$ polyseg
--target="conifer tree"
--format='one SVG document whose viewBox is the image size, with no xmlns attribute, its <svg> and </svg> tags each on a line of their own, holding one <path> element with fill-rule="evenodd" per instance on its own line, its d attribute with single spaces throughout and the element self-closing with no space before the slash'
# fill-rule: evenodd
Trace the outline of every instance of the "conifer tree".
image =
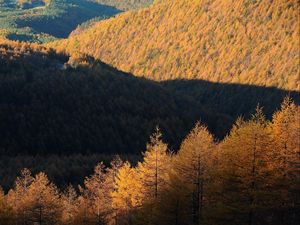
<svg viewBox="0 0 300 225">
<path fill-rule="evenodd" d="M 107 214 L 107 210 L 105 204 L 104 181 L 105 183 L 105 167 L 103 163 L 104 162 L 100 162 L 94 169 L 94 174 L 90 177 L 86 178 L 84 182 L 85 186 L 83 190 L 83 199 L 82 199 L 88 207 L 86 210 L 87 210 L 86 215 L 90 223 L 93 224 L 101 225 L 105 223 L 105 219 Z"/>
<path fill-rule="evenodd" d="M 294 102 L 287 96 L 281 105 L 281 109 L 274 114 L 271 122 L 269 125 L 269 130 L 272 142 L 271 151 L 272 149 L 272 164 L 271 166 L 273 170 L 273 185 L 274 201 L 272 205 L 280 209 L 284 213 L 279 215 L 279 219 L 283 221 L 289 221 L 293 220 L 296 221 L 297 210 L 300 210 L 300 199 L 299 195 L 300 189 L 300 108 L 296 106 Z"/>
<path fill-rule="evenodd" d="M 136 209 L 142 205 L 142 197 L 140 192 L 142 188 L 141 183 L 139 180 L 139 175 L 136 170 L 137 169 L 132 168 L 129 162 L 126 162 L 119 168 L 115 182 L 115 190 L 111 193 L 112 199 L 112 206 L 117 212 L 117 223 L 114 223 L 119 225 L 124 224 L 131 224 L 135 208 Z"/>
<path fill-rule="evenodd" d="M 1 186 L 0 187 L 0 225 L 10 225 L 14 224 L 14 213 L 11 206 L 10 206 L 6 196 Z"/>
<path fill-rule="evenodd" d="M 34 180 L 29 169 L 25 168 L 21 171 L 21 176 L 16 179 L 15 183 L 15 187 L 9 191 L 8 196 L 8 200 L 12 207 L 15 213 L 16 219 L 16 223 L 19 224 L 26 224 L 26 221 L 29 221 L 29 211 L 30 203 L 28 202 L 28 198 L 25 197 L 28 196 L 29 188 L 32 183 Z"/>
<path fill-rule="evenodd" d="M 213 152 L 215 145 L 213 136 L 209 132 L 206 127 L 198 123 L 183 142 L 179 152 L 175 157 L 174 162 L 174 166 L 175 176 L 177 180 L 176 184 L 180 183 L 181 185 L 176 189 L 175 195 L 182 189 L 184 189 L 184 202 L 182 203 L 186 208 L 184 214 L 190 215 L 190 219 L 194 225 L 203 224 L 203 211 L 205 208 L 209 198 L 207 189 L 209 180 L 209 172 L 211 168 L 211 164 Z"/>
<path fill-rule="evenodd" d="M 138 164 L 137 170 L 138 170 L 140 180 L 142 189 L 141 190 L 143 197 L 143 207 L 146 212 L 143 216 L 144 219 L 148 220 L 149 223 L 158 223 L 157 218 L 158 214 L 157 211 L 157 207 L 162 204 L 161 199 L 163 193 L 165 189 L 168 184 L 169 178 L 168 178 L 170 167 L 170 157 L 168 153 L 168 149 L 166 144 L 162 140 L 162 135 L 159 129 L 157 127 L 155 132 L 150 138 L 150 143 L 148 143 L 146 151 L 144 154 L 143 162 Z"/>
<path fill-rule="evenodd" d="M 222 199 L 224 206 L 223 212 L 226 214 L 224 220 L 229 219 L 231 224 L 240 224 L 244 223 L 250 225 L 256 224 L 259 219 L 267 218 L 267 216 L 260 216 L 267 210 L 266 207 L 270 206 L 268 203 L 268 175 L 269 171 L 267 166 L 269 161 L 269 139 L 266 128 L 266 121 L 261 109 L 262 108 L 257 108 L 256 114 L 253 115 L 251 121 L 244 121 L 239 119 L 231 131 L 229 136 L 225 138 L 220 147 L 222 152 L 220 156 L 220 169 L 222 173 L 218 175 L 221 180 L 220 185 Z"/>
<path fill-rule="evenodd" d="M 77 219 L 79 208 L 80 206 L 77 193 L 76 192 L 76 191 L 72 185 L 69 185 L 61 196 L 62 208 L 63 211 L 61 220 L 63 224 L 74 224 L 76 219 Z"/>
<path fill-rule="evenodd" d="M 104 202 L 103 204 L 106 208 L 106 221 L 109 222 L 109 221 L 113 223 L 114 224 L 118 224 L 118 217 L 117 210 L 115 210 L 112 206 L 112 201 L 113 201 L 112 197 L 112 193 L 116 188 L 116 182 L 118 171 L 122 166 L 123 162 L 119 156 L 117 154 L 111 162 L 109 167 L 106 169 L 105 178 L 103 186 L 104 196 Z"/>
<path fill-rule="evenodd" d="M 29 187 L 28 192 L 26 196 L 23 197 L 28 204 L 28 220 L 34 224 L 43 225 L 54 225 L 58 223 L 61 216 L 61 211 L 60 198 L 59 193 L 57 188 L 54 184 L 49 181 L 47 175 L 41 172 L 35 176 L 33 181 Z"/>
</svg>

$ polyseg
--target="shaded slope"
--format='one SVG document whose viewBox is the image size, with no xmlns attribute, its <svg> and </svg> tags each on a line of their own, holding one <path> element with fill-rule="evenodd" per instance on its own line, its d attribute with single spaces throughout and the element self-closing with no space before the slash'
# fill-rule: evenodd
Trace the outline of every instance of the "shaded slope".
<svg viewBox="0 0 300 225">
<path fill-rule="evenodd" d="M 103 153 L 138 153 L 145 149 L 145 145 L 155 126 L 159 125 L 164 133 L 166 141 L 171 144 L 171 148 L 176 149 L 181 141 L 197 120 L 201 119 L 218 138 L 222 138 L 229 129 L 235 117 L 241 114 L 248 116 L 259 102 L 265 107 L 265 112 L 270 115 L 289 92 L 274 88 L 267 88 L 245 85 L 232 85 L 220 84 L 197 80 L 182 80 L 158 82 L 136 77 L 119 71 L 98 61 L 89 56 L 84 56 L 76 58 L 56 53 L 52 50 L 37 45 L 13 42 L 1 42 L 0 51 L 0 153 L 12 155 L 19 154 L 44 154 Z M 293 92 L 292 97 L 297 98 L 297 93 Z"/>
<path fill-rule="evenodd" d="M 60 154 L 83 153 L 138 153 L 145 148 L 145 144 L 156 125 L 160 126 L 164 132 L 167 141 L 176 148 L 182 139 L 197 120 L 201 119 L 210 126 L 212 131 L 217 130 L 217 126 L 221 125 L 223 133 L 230 125 L 231 121 L 228 117 L 216 114 L 212 115 L 191 99 L 184 97 L 177 96 L 159 84 L 155 82 L 139 78 L 123 73 L 100 62 L 96 62 L 90 57 L 71 59 L 64 55 L 56 55 L 52 50 L 26 44 L 13 43 L 15 45 L 5 44 L 0 45 L 0 137 L 0 153 L 13 155 L 25 153 L 34 154 L 48 154 L 55 153 Z M 67 64 L 67 59 L 73 67 Z"/>
<path fill-rule="evenodd" d="M 247 0 L 231 0 L 227 1 L 219 0 L 166 0 L 158 2 L 151 7 L 135 12 L 124 13 L 115 18 L 100 22 L 79 35 L 51 45 L 68 52 L 85 52 L 97 58 L 122 70 L 141 76 L 156 80 L 164 80 L 181 78 L 186 79 L 200 79 L 222 83 L 228 83 L 251 84 L 263 86 L 273 86 L 296 91 L 299 87 L 299 0 L 276 0 L 272 1 L 262 0 L 257 1 Z"/>
</svg>

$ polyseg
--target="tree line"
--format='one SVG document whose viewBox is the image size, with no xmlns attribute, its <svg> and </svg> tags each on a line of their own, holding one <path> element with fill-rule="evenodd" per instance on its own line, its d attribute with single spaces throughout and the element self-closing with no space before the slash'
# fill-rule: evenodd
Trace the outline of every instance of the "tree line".
<svg viewBox="0 0 300 225">
<path fill-rule="evenodd" d="M 270 121 L 266 120 L 261 108 L 257 107 L 256 113 L 247 121 L 239 117 L 228 136 L 220 142 L 216 142 L 213 136 L 204 125 L 199 122 L 183 141 L 178 152 L 172 152 L 168 149 L 168 145 L 163 141 L 161 132 L 158 128 L 151 137 L 143 156 L 142 161 L 133 166 L 128 162 L 116 157 L 107 168 L 102 162 L 96 165 L 93 174 L 85 178 L 84 184 L 78 187 L 68 186 L 64 190 L 60 190 L 50 181 L 45 173 L 41 172 L 33 176 L 28 169 L 23 169 L 20 176 L 16 179 L 15 184 L 7 193 L 0 191 L 0 224 L 93 224 L 97 225 L 104 224 L 121 225 L 132 224 L 190 225 L 215 224 L 233 225 L 284 224 L 297 224 L 299 217 L 300 201 L 299 197 L 300 165 L 299 154 L 300 120 L 299 116 L 300 108 L 293 103 L 290 98 L 286 98 L 283 102 L 280 109 L 275 113 Z"/>
</svg>

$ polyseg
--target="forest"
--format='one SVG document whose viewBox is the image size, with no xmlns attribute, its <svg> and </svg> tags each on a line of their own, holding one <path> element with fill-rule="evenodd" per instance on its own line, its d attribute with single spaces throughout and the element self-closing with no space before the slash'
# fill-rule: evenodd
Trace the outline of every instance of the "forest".
<svg viewBox="0 0 300 225">
<path fill-rule="evenodd" d="M 297 225 L 300 220 L 300 50 L 300 2 L 296 0 L 67 0 L 0 0 L 0 225 Z"/>
<path fill-rule="evenodd" d="M 93 174 L 85 177 L 84 183 L 77 187 L 69 185 L 62 189 L 58 189 L 56 185 L 50 181 L 45 173 L 41 172 L 33 174 L 26 168 L 22 170 L 14 185 L 8 192 L 0 191 L 0 224 L 50 224 L 104 224 L 123 225 L 127 224 L 194 225 L 204 224 L 217 225 L 222 224 L 226 225 L 285 224 L 296 225 L 299 219 L 300 199 L 299 200 L 300 182 L 299 138 L 300 132 L 299 109 L 290 98 L 286 97 L 283 102 L 280 109 L 273 114 L 271 121 L 266 120 L 261 108 L 257 107 L 255 112 L 249 120 L 237 119 L 231 131 L 220 143 L 214 137 L 202 123 L 198 122 L 182 142 L 177 153 L 171 151 L 163 140 L 161 131 L 158 127 L 151 136 L 143 155 L 143 159 L 134 166 L 116 156 L 107 167 L 101 162 L 96 163 Z"/>
<path fill-rule="evenodd" d="M 85 174 L 90 173 L 98 158 L 108 163 L 114 154 L 118 154 L 134 163 L 140 158 L 140 151 L 146 147 L 147 140 L 158 124 L 164 134 L 164 140 L 172 151 L 177 151 L 183 139 L 198 120 L 207 126 L 209 130 L 218 140 L 222 140 L 229 131 L 234 121 L 240 116 L 248 119 L 258 104 L 264 107 L 264 111 L 269 119 L 278 108 L 285 96 L 289 95 L 299 105 L 299 93 L 285 91 L 275 88 L 235 85 L 216 84 L 198 80 L 182 81 L 184 80 L 158 82 L 141 78 L 122 72 L 87 55 L 70 55 L 58 53 L 53 49 L 30 43 L 7 41 L 3 40 L 0 45 L 0 152 L 0 184 L 6 189 L 11 186 L 19 170 L 24 167 L 29 167 L 34 173 L 39 170 L 46 171 L 49 177 L 59 186 L 63 186 L 70 182 L 75 185 L 83 181 Z M 65 164 L 64 159 L 72 162 L 71 166 Z M 194 91 L 199 94 L 190 94 Z"/>
<path fill-rule="evenodd" d="M 218 83 L 244 84 L 279 88 L 287 90 L 299 90 L 299 29 L 299 0 L 276 0 L 272 1 L 266 0 L 203 0 L 199 1 L 193 0 L 162 0 L 145 9 L 123 13 L 107 20 L 101 21 L 86 29 L 83 33 L 50 44 L 50 46 L 65 52 L 79 52 L 88 54 L 123 71 L 142 77 L 154 80 L 198 79 Z"/>
<path fill-rule="evenodd" d="M 138 1 L 94 0 L 13 0 L 0 0 L 0 36 L 13 40 L 28 41 L 38 43 L 43 43 L 55 40 L 61 38 L 66 38 L 78 26 L 88 21 L 97 19 L 97 21 L 111 17 L 125 10 L 133 10 L 147 5 L 151 3 L 151 1 Z"/>
</svg>

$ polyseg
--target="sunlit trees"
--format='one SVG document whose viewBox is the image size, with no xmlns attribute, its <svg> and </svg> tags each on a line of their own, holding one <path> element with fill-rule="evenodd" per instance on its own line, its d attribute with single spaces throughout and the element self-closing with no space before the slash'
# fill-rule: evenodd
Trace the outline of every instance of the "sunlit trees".
<svg viewBox="0 0 300 225">
<path fill-rule="evenodd" d="M 106 207 L 106 221 L 114 221 L 116 225 L 117 223 L 118 225 L 118 210 L 113 207 L 113 205 L 112 192 L 116 190 L 116 182 L 118 174 L 119 169 L 123 166 L 123 162 L 119 156 L 115 156 L 113 160 L 111 161 L 110 165 L 105 171 L 105 180 L 103 186 L 103 192 L 105 192 L 103 205 L 107 206 Z"/>
<path fill-rule="evenodd" d="M 12 208 L 9 204 L 8 199 L 7 201 L 7 196 L 5 196 L 4 192 L 0 186 L 0 224 L 3 225 L 11 225 L 15 223 L 14 218 L 14 214 Z"/>
<path fill-rule="evenodd" d="M 30 186 L 34 180 L 35 179 L 31 176 L 31 172 L 26 168 L 21 171 L 21 176 L 16 179 L 15 183 L 15 187 L 9 191 L 8 196 L 8 200 L 13 209 L 16 216 L 17 224 L 25 224 L 27 220 L 28 222 L 30 219 L 29 208 L 31 207 L 27 197 L 29 193 L 29 190 Z"/>
<path fill-rule="evenodd" d="M 0 225 L 35 225 L 146 225 L 206 225 L 210 224 L 239 225 L 256 225 L 265 224 L 280 225 L 285 224 L 296 225 L 299 218 L 297 211 L 299 207 L 299 147 L 300 127 L 299 108 L 287 97 L 281 107 L 273 116 L 272 121 L 267 121 L 263 114 L 262 109 L 258 107 L 255 114 L 248 120 L 238 119 L 227 137 L 219 143 L 215 142 L 214 138 L 203 124 L 198 122 L 182 143 L 178 152 L 171 154 L 168 150 L 167 144 L 163 142 L 161 132 L 157 129 L 155 133 L 151 136 L 142 160 L 135 167 L 117 157 L 109 164 L 97 163 L 93 174 L 85 179 L 83 187 L 79 187 L 79 192 L 70 185 L 62 192 L 42 173 L 32 176 L 29 170 L 25 169 L 21 171 L 21 176 L 16 179 L 15 186 L 6 195 L 0 189 Z"/>
<path fill-rule="evenodd" d="M 29 187 L 27 195 L 23 196 L 23 197 L 27 203 L 28 215 L 28 221 L 30 221 L 34 224 L 38 224 L 40 225 L 44 224 L 49 225 L 54 225 L 58 223 L 61 216 L 61 208 L 59 194 L 57 187 L 52 183 L 48 179 L 47 175 L 43 173 L 40 173 L 35 176 L 33 181 Z"/>
<path fill-rule="evenodd" d="M 61 195 L 61 200 L 62 214 L 61 223 L 65 225 L 74 224 L 78 216 L 79 209 L 80 205 L 79 203 L 80 203 L 78 199 L 78 195 L 76 191 L 72 185 L 69 185 L 66 189 Z"/>
<path fill-rule="evenodd" d="M 182 186 L 177 188 L 184 188 L 185 204 L 187 208 L 182 210 L 186 210 L 189 212 L 185 212 L 191 217 L 189 219 L 193 221 L 193 224 L 203 224 L 203 212 L 208 202 L 209 196 L 207 189 L 209 180 L 210 179 L 209 174 L 211 168 L 213 152 L 215 146 L 213 136 L 209 132 L 206 127 L 198 123 L 195 127 L 183 142 L 180 148 L 179 152 L 175 157 L 174 163 L 174 167 L 175 175 Z"/>
<path fill-rule="evenodd" d="M 83 201 L 85 201 L 84 205 L 86 204 L 87 208 L 85 209 L 87 214 L 86 215 L 88 219 L 89 222 L 95 224 L 99 225 L 104 224 L 107 211 L 106 210 L 105 199 L 105 195 L 108 193 L 104 193 L 105 171 L 105 167 L 103 163 L 101 162 L 95 166 L 94 173 L 92 176 L 86 178 L 84 182 L 84 189 L 82 189 L 83 199 Z"/>
<path fill-rule="evenodd" d="M 283 214 L 279 214 L 279 219 L 283 221 L 292 220 L 296 220 L 297 208 L 300 204 L 300 199 L 299 195 L 300 189 L 300 119 L 300 111 L 298 106 L 287 96 L 282 104 L 280 110 L 275 113 L 269 126 L 269 130 L 272 142 L 271 148 L 272 152 L 273 186 L 273 191 L 275 199 L 273 207 L 279 209 L 280 209 Z"/>
<path fill-rule="evenodd" d="M 131 224 L 133 215 L 136 209 L 142 206 L 143 200 L 141 191 L 142 189 L 142 184 L 139 179 L 140 179 L 140 175 L 135 168 L 132 168 L 129 162 L 125 162 L 120 169 L 119 168 L 115 182 L 115 188 L 111 194 L 112 198 L 112 206 L 116 213 L 116 217 L 117 221 L 116 224 Z"/>
<path fill-rule="evenodd" d="M 221 180 L 221 194 L 226 216 L 233 214 L 230 220 L 240 224 L 244 221 L 248 221 L 247 224 L 251 225 L 256 224 L 259 216 L 268 205 L 269 207 L 268 196 L 268 172 L 269 152 L 269 138 L 266 129 L 266 121 L 261 109 L 257 108 L 256 114 L 248 121 L 238 120 L 229 135 L 221 144 L 220 149 L 221 152 L 220 165 L 221 174 L 218 175 Z"/>
<path fill-rule="evenodd" d="M 59 194 L 58 190 L 55 185 L 50 182 L 46 174 L 40 173 L 33 177 L 28 169 L 23 169 L 21 172 L 21 176 L 17 178 L 14 189 L 10 190 L 7 197 L 9 202 L 11 205 L 16 217 L 16 224 L 28 224 L 35 223 L 40 225 L 45 224 L 50 225 L 55 224 L 59 221 L 61 213 L 60 201 Z"/>
<path fill-rule="evenodd" d="M 150 137 L 150 141 L 144 154 L 143 160 L 144 161 L 138 164 L 137 169 L 139 174 L 137 182 L 141 182 L 141 190 L 143 201 L 143 209 L 147 211 L 143 215 L 143 219 L 148 220 L 148 223 L 158 223 L 157 218 L 157 209 L 160 204 L 164 204 L 160 200 L 165 189 L 168 184 L 169 179 L 170 163 L 170 157 L 168 153 L 168 149 L 166 144 L 162 140 L 162 135 L 159 129 L 157 128 L 154 134 Z"/>
<path fill-rule="evenodd" d="M 298 33 L 299 21 L 297 20 L 299 4 L 297 0 L 265 1 L 238 0 L 234 1 L 213 0 L 209 1 L 184 0 L 166 0 L 157 2 L 153 6 L 146 10 L 135 11 L 118 15 L 114 18 L 96 23 L 78 35 L 50 44 L 55 47 L 72 52 L 80 52 L 89 54 L 124 71 L 140 76 L 155 80 L 194 79 L 208 80 L 213 82 L 253 84 L 261 86 L 275 86 L 291 90 L 299 90 L 299 46 Z"/>
</svg>

